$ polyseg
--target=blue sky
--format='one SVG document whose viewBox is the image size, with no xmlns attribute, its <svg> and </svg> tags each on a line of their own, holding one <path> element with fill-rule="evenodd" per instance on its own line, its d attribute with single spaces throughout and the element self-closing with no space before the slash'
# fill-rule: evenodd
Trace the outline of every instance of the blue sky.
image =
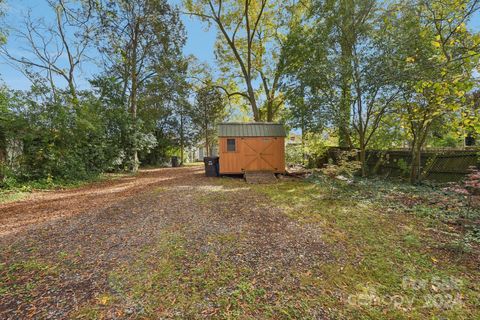
<svg viewBox="0 0 480 320">
<path fill-rule="evenodd" d="M 182 14 L 182 19 L 184 23 L 188 36 L 184 51 L 186 55 L 194 55 L 202 62 L 214 63 L 214 55 L 213 50 L 216 35 L 214 31 L 207 31 L 204 25 L 195 18 L 191 18 Z M 7 15 L 5 18 L 5 26 L 10 27 L 17 28 L 21 26 L 23 16 L 30 10 L 33 17 L 38 18 L 43 18 L 48 21 L 53 18 L 50 8 L 45 4 L 45 0 L 6 0 L 7 4 Z M 30 87 L 30 82 L 18 71 L 14 68 L 6 64 L 4 60 L 0 60 L 0 79 L 9 87 L 15 89 L 26 89 Z M 82 87 L 86 87 L 89 83 L 85 80 L 98 71 L 94 63 L 86 63 L 82 69 L 82 79 L 80 79 L 78 84 Z M 23 45 L 14 36 L 10 36 L 7 43 L 8 49 L 13 53 L 21 54 Z M 171 4 L 180 5 L 181 0 L 169 0 Z"/>
<path fill-rule="evenodd" d="M 206 62 L 210 64 L 214 64 L 214 55 L 213 51 L 215 38 L 216 35 L 214 30 L 207 31 L 205 25 L 196 19 L 183 15 L 182 19 L 185 25 L 188 37 L 184 52 L 187 56 L 191 54 L 195 56 L 202 62 Z M 53 18 L 51 10 L 46 5 L 44 0 L 7 0 L 7 15 L 5 18 L 5 22 L 8 27 L 17 28 L 21 26 L 23 16 L 30 10 L 33 17 L 39 18 L 43 18 L 48 21 Z M 16 89 L 26 89 L 30 87 L 30 82 L 19 72 L 0 59 L 0 79 L 11 88 Z M 77 85 L 81 87 L 87 87 L 89 83 L 85 80 L 96 74 L 98 70 L 94 63 L 86 63 L 82 69 L 82 73 Z M 11 53 L 21 54 L 23 45 L 14 37 L 9 37 L 7 45 Z M 480 31 L 480 14 L 478 14 L 471 22 L 470 27 L 476 31 Z M 181 0 L 169 0 L 171 4 L 180 5 Z"/>
</svg>

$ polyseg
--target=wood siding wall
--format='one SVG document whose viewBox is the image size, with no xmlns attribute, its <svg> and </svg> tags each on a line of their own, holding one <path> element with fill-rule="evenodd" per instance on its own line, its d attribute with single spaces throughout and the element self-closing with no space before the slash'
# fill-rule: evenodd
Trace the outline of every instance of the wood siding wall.
<svg viewBox="0 0 480 320">
<path fill-rule="evenodd" d="M 285 173 L 285 142 L 283 137 L 220 137 L 219 142 L 220 174 L 240 174 L 246 171 L 271 171 L 277 173 Z M 227 139 L 235 139 L 236 151 L 227 151 Z"/>
</svg>

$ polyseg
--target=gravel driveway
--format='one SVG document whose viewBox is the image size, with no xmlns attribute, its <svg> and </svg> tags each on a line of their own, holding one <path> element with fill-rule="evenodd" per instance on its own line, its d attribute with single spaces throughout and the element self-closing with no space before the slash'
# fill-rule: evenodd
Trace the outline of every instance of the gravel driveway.
<svg viewBox="0 0 480 320">
<path fill-rule="evenodd" d="M 59 319 L 80 317 L 103 318 L 200 318 L 219 317 L 219 312 L 230 312 L 232 305 L 222 306 L 217 304 L 226 294 L 218 288 L 209 288 L 195 305 L 189 304 L 188 308 L 175 296 L 167 306 L 160 303 L 155 312 L 144 309 L 146 294 L 132 302 L 133 295 L 120 294 L 112 284 L 112 273 L 121 270 L 135 270 L 142 254 L 173 234 L 183 239 L 182 274 L 190 272 L 189 263 L 200 257 L 215 257 L 216 262 L 233 266 L 233 272 L 248 270 L 249 281 L 266 292 L 261 295 L 262 306 L 275 306 L 287 300 L 286 293 L 302 289 L 294 273 L 307 272 L 316 265 L 330 260 L 328 249 L 321 239 L 321 231 L 316 227 L 298 223 L 290 219 L 273 203 L 241 180 L 205 178 L 201 167 L 144 170 L 136 176 L 98 183 L 72 190 L 33 194 L 28 200 L 0 205 L 0 319 L 41 318 Z M 274 317 L 275 312 L 260 310 L 238 306 L 246 316 Z M 317 309 L 311 318 L 326 318 L 323 310 Z M 90 317 L 84 313 L 86 306 L 96 306 Z M 105 295 L 112 297 L 112 304 L 102 300 Z M 149 258 L 169 253 L 164 251 Z M 167 291 L 169 297 L 176 293 Z M 229 287 L 228 282 L 222 290 Z"/>
</svg>

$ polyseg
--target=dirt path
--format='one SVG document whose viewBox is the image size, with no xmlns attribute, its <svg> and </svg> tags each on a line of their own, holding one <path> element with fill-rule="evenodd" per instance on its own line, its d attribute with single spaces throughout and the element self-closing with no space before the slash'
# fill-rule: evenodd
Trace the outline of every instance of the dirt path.
<svg viewBox="0 0 480 320">
<path fill-rule="evenodd" d="M 156 304 L 146 300 L 147 294 L 137 295 L 118 291 L 112 283 L 112 277 L 120 272 L 136 273 L 142 256 L 156 247 L 159 242 L 174 235 L 184 240 L 180 275 L 168 282 L 176 281 L 192 271 L 191 262 L 213 257 L 218 265 L 230 264 L 233 274 L 239 275 L 240 270 L 248 270 L 249 280 L 269 293 L 261 295 L 263 305 L 272 307 L 284 303 L 297 304 L 293 296 L 282 296 L 287 289 L 301 290 L 301 286 L 291 272 L 307 272 L 313 265 L 330 260 L 327 248 L 320 239 L 321 233 L 317 228 L 300 225 L 289 219 L 265 197 L 256 193 L 243 183 L 222 184 L 221 179 L 205 178 L 200 167 L 147 170 L 135 177 L 103 182 L 74 190 L 39 194 L 26 201 L 0 205 L 0 319 L 41 318 L 60 319 L 76 317 L 88 306 L 95 306 L 93 317 L 120 318 L 152 317 L 157 318 L 196 318 L 215 317 L 221 308 L 215 303 L 237 291 L 225 292 L 238 277 L 233 277 L 221 288 L 211 288 L 194 304 L 180 303 L 176 286 L 166 293 L 165 302 L 174 296 L 169 304 L 162 302 L 151 311 L 148 306 Z M 160 255 L 170 256 L 174 248 L 151 254 L 147 260 L 160 259 Z M 241 310 L 245 316 L 259 316 L 258 310 Z M 324 311 L 318 308 L 311 317 L 324 318 Z M 107 303 L 104 295 L 116 297 L 115 303 Z M 154 262 L 153 272 L 167 258 Z M 229 312 L 233 308 L 231 303 L 224 308 Z M 268 314 L 276 314 L 269 309 Z"/>
<path fill-rule="evenodd" d="M 4 204 L 0 204 L 0 237 L 25 230 L 32 226 L 36 226 L 40 223 L 46 223 L 71 216 L 81 213 L 107 207 L 119 201 L 154 187 L 161 184 L 171 184 L 186 177 L 194 172 L 193 169 L 189 170 L 175 169 L 158 169 L 154 170 L 143 170 L 137 177 L 128 177 L 96 183 L 81 188 L 63 191 L 36 192 L 28 200 Z"/>
</svg>

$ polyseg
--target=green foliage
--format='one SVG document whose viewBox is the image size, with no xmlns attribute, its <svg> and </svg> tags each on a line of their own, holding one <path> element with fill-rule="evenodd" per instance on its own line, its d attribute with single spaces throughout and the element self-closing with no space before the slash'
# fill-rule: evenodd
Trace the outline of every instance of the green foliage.
<svg viewBox="0 0 480 320">
<path fill-rule="evenodd" d="M 369 145 L 369 149 L 378 150 L 386 150 L 394 148 L 400 148 L 404 147 L 407 140 L 407 134 L 398 118 L 398 103 L 394 108 L 397 112 L 392 112 L 384 115 L 381 122 L 372 139 Z"/>
<path fill-rule="evenodd" d="M 18 116 L 26 125 L 14 139 L 19 141 L 22 151 L 18 158 L 16 174 L 20 181 L 37 180 L 73 180 L 84 179 L 103 171 L 109 163 L 107 153 L 106 142 L 107 138 L 106 131 L 101 118 L 102 114 L 100 106 L 88 99 L 82 100 L 77 110 L 70 110 L 62 104 L 51 101 L 34 101 L 34 93 L 17 96 L 11 108 L 19 108 L 23 105 L 31 105 Z"/>
<path fill-rule="evenodd" d="M 254 121 L 275 121 L 283 108 L 285 98 L 280 89 L 280 78 L 286 66 L 282 46 L 286 33 L 297 21 L 304 6 L 294 1 L 273 1 L 263 0 L 259 1 L 241 0 L 183 0 L 184 4 L 189 14 L 197 17 L 210 28 L 214 27 L 217 32 L 217 39 L 215 45 L 215 54 L 221 76 L 218 82 L 226 91 L 228 98 L 241 97 L 249 105 Z"/>
<path fill-rule="evenodd" d="M 324 158 L 327 152 L 329 147 L 321 134 L 312 132 L 304 134 L 304 140 L 305 152 L 308 156 L 308 167 L 315 167 L 318 162 L 323 158 Z"/>
<path fill-rule="evenodd" d="M 420 178 L 419 151 L 426 145 L 436 147 L 460 147 L 466 134 L 476 132 L 478 125 L 478 97 L 471 93 L 477 84 L 474 77 L 480 56 L 480 35 L 467 27 L 468 23 L 480 9 L 479 1 L 463 0 L 439 1 L 427 0 L 392 1 L 382 5 L 374 1 L 343 0 L 339 1 L 315 0 L 309 2 L 308 11 L 301 23 L 294 25 L 284 43 L 283 49 L 286 58 L 284 75 L 282 81 L 289 103 L 288 123 L 304 132 L 337 131 L 339 136 L 339 144 L 360 149 L 360 160 L 365 163 L 365 148 L 381 149 L 410 147 L 415 154 L 411 169 L 412 182 Z"/>
<path fill-rule="evenodd" d="M 6 35 L 4 30 L 3 29 L 3 18 L 5 14 L 5 2 L 4 0 L 0 0 L 0 23 L 2 23 L 0 26 L 0 45 L 3 45 L 6 41 Z"/>
<path fill-rule="evenodd" d="M 478 282 L 478 269 L 473 262 L 478 245 L 468 238 L 463 241 L 463 227 L 453 228 L 464 221 L 462 201 L 451 194 L 446 195 L 440 190 L 370 179 L 359 179 L 356 183 L 348 185 L 340 182 L 330 185 L 325 183 L 323 176 L 312 176 L 310 180 L 316 184 L 297 181 L 286 181 L 273 185 L 258 186 L 254 189 L 266 194 L 276 203 L 280 204 L 283 210 L 290 218 L 309 225 L 319 225 L 323 227 L 325 240 L 334 248 L 333 256 L 343 263 L 321 264 L 319 274 L 305 274 L 300 278 L 301 284 L 312 289 L 319 287 L 324 290 L 331 288 L 337 295 L 319 295 L 323 305 L 337 311 L 336 318 L 376 319 L 447 318 L 457 319 L 468 318 L 479 318 L 476 306 L 478 288 L 469 288 Z M 458 293 L 469 303 L 458 305 L 458 309 L 451 306 L 444 308 L 425 307 L 425 296 Z M 445 293 L 437 285 L 433 286 L 435 279 L 459 279 L 464 284 Z M 414 303 L 404 308 L 386 306 L 377 302 L 396 295 Z M 445 216 L 414 215 L 409 213 L 425 206 L 430 206 L 430 212 L 444 212 Z M 420 281 L 427 280 L 428 285 L 421 289 L 413 289 L 405 285 L 409 279 Z M 355 304 L 345 298 L 354 296 L 364 303 Z M 479 210 L 469 219 L 472 223 L 478 218 Z M 453 223 L 445 219 L 452 216 L 459 219 Z"/>
<path fill-rule="evenodd" d="M 103 56 L 105 63 L 104 73 L 117 87 L 115 100 L 119 101 L 122 107 L 129 110 L 131 121 L 125 138 L 126 146 L 124 156 L 129 169 L 135 172 L 142 160 L 146 158 L 149 163 L 158 162 L 163 156 L 157 154 L 152 157 L 149 151 L 159 145 L 158 140 L 164 137 L 164 124 L 171 125 L 171 103 L 177 103 L 181 105 L 186 93 L 184 77 L 187 65 L 181 53 L 185 40 L 184 28 L 179 16 L 178 8 L 170 5 L 166 0 L 150 1 L 146 0 L 126 1 L 101 0 L 94 3 L 86 3 L 86 7 L 92 5 L 95 10 L 94 15 L 98 33 L 97 49 Z M 167 122 L 162 119 L 163 115 L 167 116 Z"/>
<path fill-rule="evenodd" d="M 23 65 L 33 85 L 29 91 L 16 91 L 0 90 L 0 178 L 3 188 L 11 188 L 19 184 L 37 184 L 42 187 L 90 179 L 106 171 L 136 169 L 140 161 L 146 164 L 163 164 L 166 158 L 176 147 L 181 131 L 184 138 L 185 115 L 180 110 L 189 94 L 185 74 L 188 66 L 180 52 L 185 40 L 183 27 L 176 9 L 164 1 L 116 1 L 104 0 L 74 5 L 62 2 L 63 13 L 69 19 L 62 26 L 88 33 L 92 46 L 88 49 L 97 50 L 96 54 L 103 56 L 104 67 L 96 77 L 90 80 L 90 90 L 81 91 L 77 88 L 72 73 L 68 88 L 63 90 L 55 80 L 44 76 L 43 72 L 67 73 L 56 66 L 32 65 L 15 56 L 5 56 Z M 63 38 L 56 28 L 45 29 L 45 35 L 35 34 L 40 39 Z M 51 56 L 62 55 L 62 47 L 51 46 L 49 42 L 45 44 L 45 52 L 58 50 Z M 62 40 L 63 46 L 72 45 L 68 32 Z M 79 41 L 85 41 L 84 37 L 75 33 Z M 83 47 L 78 47 L 78 54 L 83 55 Z M 75 67 L 81 64 L 80 60 L 73 63 Z"/>
<path fill-rule="evenodd" d="M 381 149 L 411 147 L 414 158 L 410 165 L 412 183 L 421 177 L 420 150 L 426 146 L 451 147 L 460 145 L 466 135 L 480 132 L 478 85 L 474 77 L 480 58 L 480 35 L 468 28 L 468 23 L 480 8 L 480 2 L 471 0 L 422 0 L 392 1 L 382 4 L 377 1 L 344 0 L 280 1 L 184 0 L 186 10 L 219 31 L 215 47 L 220 78 L 197 90 L 196 103 L 191 106 L 191 86 L 186 80 L 189 66 L 182 54 L 185 34 L 178 9 L 165 0 L 157 1 L 139 0 L 128 1 L 99 0 L 68 4 L 59 11 L 67 29 L 78 31 L 78 39 L 70 39 L 70 32 L 52 57 L 61 56 L 63 48 L 93 40 L 88 48 L 101 56 L 104 63 L 99 75 L 91 81 L 91 90 L 81 92 L 75 85 L 85 52 L 79 51 L 68 76 L 57 60 L 38 65 L 15 56 L 6 56 L 24 66 L 24 70 L 35 85 L 29 92 L 0 92 L 0 177 L 6 186 L 16 181 L 38 180 L 46 182 L 82 179 L 110 170 L 136 169 L 140 162 L 151 165 L 163 164 L 169 156 L 202 139 L 210 150 L 215 142 L 215 125 L 226 117 L 224 94 L 243 111 L 233 114 L 242 119 L 253 114 L 255 120 L 277 120 L 281 114 L 288 125 L 303 132 L 303 145 L 287 147 L 287 162 L 315 166 L 321 162 L 326 144 L 321 133 L 333 133 L 342 145 L 358 148 L 364 164 L 367 147 Z M 68 90 L 60 88 L 54 79 L 49 79 L 48 74 L 59 74 L 68 78 Z M 60 41 L 60 24 L 35 40 L 52 38 Z M 0 44 L 5 40 L 0 29 Z M 56 51 L 48 42 L 46 48 Z M 252 111 L 245 111 L 248 104 Z"/>
<path fill-rule="evenodd" d="M 318 163 L 324 159 L 329 148 L 327 144 L 322 135 L 312 132 L 303 134 L 303 141 L 298 144 L 287 144 L 286 149 L 286 160 L 287 164 L 293 165 L 297 164 L 304 165 L 310 167 L 316 167 Z"/>
<path fill-rule="evenodd" d="M 323 168 L 321 170 L 322 173 L 331 178 L 336 178 L 340 176 L 344 176 L 351 179 L 358 172 L 361 167 L 361 162 L 356 161 L 357 155 L 357 150 L 347 151 L 337 150 L 339 151 L 335 151 L 335 159 L 328 164 Z"/>
<path fill-rule="evenodd" d="M 419 1 L 417 6 L 405 6 L 394 4 L 392 8 L 390 19 L 386 28 L 389 32 L 393 41 L 392 45 L 397 46 L 398 58 L 399 62 L 403 61 L 399 68 L 399 72 L 405 80 L 402 89 L 403 100 L 398 118 L 405 126 L 414 156 L 411 174 L 411 181 L 416 182 L 420 177 L 420 151 L 431 136 L 432 132 L 442 131 L 442 124 L 454 122 L 460 123 L 463 121 L 452 121 L 452 115 L 460 116 L 462 110 L 469 102 L 465 94 L 473 89 L 474 81 L 472 77 L 480 55 L 479 47 L 480 37 L 467 30 L 465 22 L 479 9 L 478 3 L 466 0 L 440 2 L 427 0 Z"/>
<path fill-rule="evenodd" d="M 74 107 L 68 102 L 69 93 L 58 92 L 55 100 L 48 97 L 40 98 L 39 93 L 47 88 L 34 87 L 30 92 L 10 92 L 3 117 L 0 126 L 3 130 L 3 143 L 8 149 L 8 156 L 2 164 L 3 187 L 11 187 L 19 183 L 24 183 L 30 181 L 37 181 L 44 185 L 53 185 L 58 182 L 65 182 L 89 179 L 105 171 L 121 169 L 126 165 L 122 155 L 128 147 L 129 129 L 131 125 L 131 121 L 125 109 L 113 106 L 110 99 L 103 97 L 99 99 L 88 92 L 80 93 L 78 99 L 78 105 Z M 152 148 L 152 140 L 145 139 L 144 143 L 139 146 L 144 149 Z"/>
<path fill-rule="evenodd" d="M 402 177 L 408 177 L 409 171 L 410 173 L 411 168 L 410 163 L 409 165 L 405 159 L 399 159 L 397 163 L 399 169 L 400 169 Z"/>
<path fill-rule="evenodd" d="M 287 144 L 285 150 L 285 160 L 287 165 L 294 165 L 303 164 L 304 162 L 304 155 L 303 148 L 301 144 Z"/>
<path fill-rule="evenodd" d="M 207 153 L 210 157 L 213 146 L 217 144 L 217 130 L 218 124 L 222 122 L 226 117 L 226 101 L 224 101 L 221 92 L 210 83 L 199 89 L 196 95 L 196 101 L 190 108 L 189 113 L 193 123 L 197 129 L 195 131 L 196 141 L 203 142 L 206 148 Z"/>
<path fill-rule="evenodd" d="M 326 128 L 335 128 L 339 139 L 339 145 L 343 147 L 357 146 L 363 153 L 376 136 L 383 119 L 393 112 L 401 80 L 397 72 L 396 54 L 395 47 L 386 40 L 389 36 L 382 24 L 384 13 L 381 7 L 374 1 L 358 1 L 354 0 L 328 1 L 312 1 L 311 11 L 305 22 L 290 32 L 284 48 L 287 58 L 286 74 L 284 81 L 288 92 L 287 96 L 291 105 L 288 123 L 305 131 L 313 131 L 317 132 Z"/>
</svg>

